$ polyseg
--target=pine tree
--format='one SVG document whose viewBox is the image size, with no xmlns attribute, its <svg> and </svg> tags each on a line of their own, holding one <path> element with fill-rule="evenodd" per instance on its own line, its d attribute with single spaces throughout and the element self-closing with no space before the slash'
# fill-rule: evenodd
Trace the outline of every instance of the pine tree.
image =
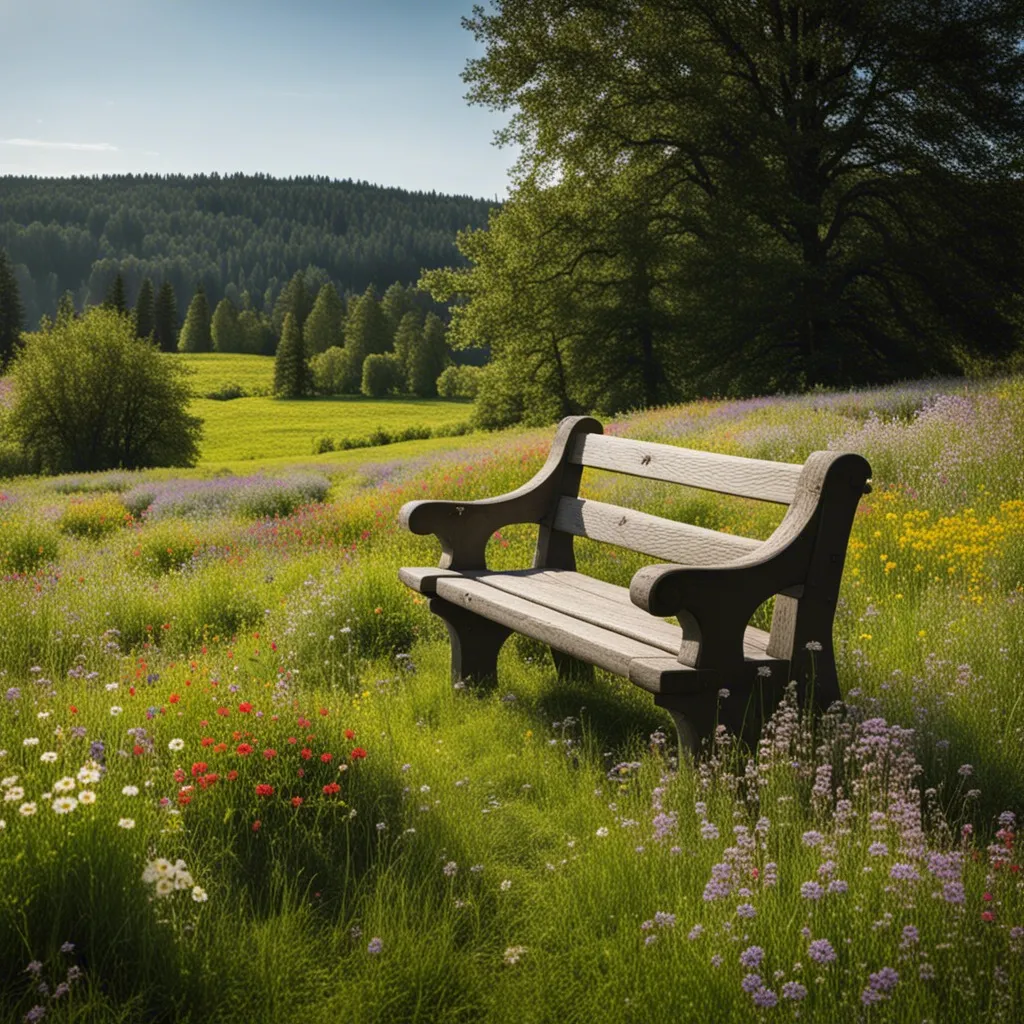
<svg viewBox="0 0 1024 1024">
<path fill-rule="evenodd" d="M 402 317 L 394 336 L 394 353 L 401 367 L 403 391 L 411 390 L 411 382 L 410 373 L 413 365 L 414 353 L 424 345 L 423 327 L 416 313 L 409 311 Z"/>
<path fill-rule="evenodd" d="M 345 344 L 346 362 L 345 393 L 358 393 L 361 387 L 363 363 L 367 355 L 385 353 L 391 348 L 392 340 L 389 334 L 388 326 L 372 283 L 362 295 L 351 300 L 349 306 L 349 313 L 345 323 Z"/>
<path fill-rule="evenodd" d="M 320 353 L 333 346 L 341 346 L 343 338 L 344 307 L 333 284 L 327 283 L 321 287 L 315 302 L 303 328 L 303 334 L 307 355 Z"/>
<path fill-rule="evenodd" d="M 110 309 L 123 314 L 127 312 L 127 303 L 123 278 L 119 270 L 108 290 L 102 304 L 103 308 Z"/>
<path fill-rule="evenodd" d="M 384 293 L 380 302 L 390 333 L 394 338 L 404 316 L 412 311 L 417 313 L 421 325 L 424 317 L 416 305 L 416 289 L 412 287 L 407 287 L 398 282 L 394 282 Z"/>
<path fill-rule="evenodd" d="M 231 300 L 225 297 L 218 304 L 214 312 L 211 323 L 211 335 L 213 350 L 220 352 L 241 352 L 245 350 L 243 332 L 240 326 L 238 312 Z"/>
<path fill-rule="evenodd" d="M 0 249 L 0 367 L 5 367 L 19 344 L 24 322 L 24 311 L 16 278 L 5 250 Z"/>
<path fill-rule="evenodd" d="M 435 397 L 437 393 L 436 381 L 444 369 L 447 358 L 447 349 L 444 323 L 435 313 L 429 313 L 426 318 L 423 328 L 420 343 L 412 349 L 407 363 L 406 378 L 409 390 L 414 394 L 421 397 Z"/>
<path fill-rule="evenodd" d="M 76 313 L 72 291 L 65 291 L 61 296 L 58 302 L 56 313 L 56 325 L 64 325 L 75 319 Z"/>
<path fill-rule="evenodd" d="M 177 351 L 178 329 L 178 322 L 177 301 L 173 286 L 169 280 L 165 280 L 158 293 L 155 305 L 154 326 L 154 337 L 161 351 L 168 352 Z"/>
<path fill-rule="evenodd" d="M 312 308 L 313 300 L 306 283 L 306 271 L 297 271 L 283 288 L 274 305 L 272 313 L 272 321 L 276 332 L 280 336 L 283 331 L 283 323 L 285 315 L 290 312 L 296 319 L 299 330 L 302 331 Z"/>
<path fill-rule="evenodd" d="M 186 319 L 179 336 L 178 350 L 182 352 L 208 352 L 212 350 L 211 327 L 211 316 L 203 287 L 199 283 L 186 315 Z"/>
<path fill-rule="evenodd" d="M 138 337 L 143 338 L 149 337 L 154 333 L 156 312 L 154 291 L 151 280 L 147 277 L 142 281 L 136 302 L 135 310 L 136 332 Z"/>
<path fill-rule="evenodd" d="M 303 339 L 294 314 L 286 313 L 284 320 L 281 337 L 275 358 L 274 379 L 275 395 L 286 398 L 299 398 L 307 396 L 310 389 L 310 374 L 305 355 Z"/>
</svg>

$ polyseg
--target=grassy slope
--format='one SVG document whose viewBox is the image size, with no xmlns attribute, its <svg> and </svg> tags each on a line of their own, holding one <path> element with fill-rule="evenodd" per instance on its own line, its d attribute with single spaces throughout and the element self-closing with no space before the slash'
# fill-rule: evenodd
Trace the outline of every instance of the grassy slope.
<svg viewBox="0 0 1024 1024">
<path fill-rule="evenodd" d="M 968 389 L 953 381 L 870 393 L 696 405 L 636 415 L 609 428 L 623 434 L 790 462 L 832 442 L 867 454 L 876 486 L 855 520 L 835 632 L 850 718 L 809 738 L 780 727 L 755 767 L 722 751 L 701 770 L 675 768 L 656 731 L 672 725 L 640 690 L 601 672 L 593 682 L 558 682 L 542 649 L 515 638 L 504 651 L 494 692 L 452 689 L 447 678 L 447 639 L 420 599 L 394 580 L 397 565 L 432 563 L 437 545 L 394 529 L 399 504 L 419 496 L 482 497 L 517 487 L 542 463 L 551 431 L 402 446 L 416 457 L 397 463 L 400 447 L 342 454 L 322 463 L 333 482 L 332 503 L 277 522 L 170 519 L 80 539 L 58 532 L 59 517 L 90 512 L 42 481 L 11 488 L 2 504 L 3 550 L 55 541 L 60 571 L 0 583 L 0 667 L 19 692 L 0 701 L 0 763 L 25 793 L 0 805 L 0 1010 L 18 1020 L 34 1003 L 61 1010 L 31 987 L 24 966 L 38 957 L 51 987 L 72 962 L 85 968 L 73 991 L 78 1020 L 675 1021 L 759 1019 L 744 977 L 755 972 L 780 1005 L 764 1015 L 824 1022 L 858 1019 L 871 997 L 869 1021 L 1015 1020 L 1024 992 L 1024 908 L 1012 849 L 987 853 L 1003 809 L 1024 810 L 1024 750 L 1018 665 L 1024 660 L 1024 469 L 1024 381 Z M 724 530 L 767 536 L 778 509 L 588 472 L 585 493 Z M 41 793 L 80 768 L 99 739 L 107 766 L 94 803 L 56 816 Z M 194 903 L 187 890 L 150 902 L 141 869 L 152 855 L 182 859 L 210 899 Z M 625 584 L 643 558 L 580 543 L 580 569 Z M 490 547 L 494 566 L 528 565 L 534 528 L 509 528 Z M 816 963 L 811 940 L 828 940 L 836 960 Z M 757 969 L 739 962 L 752 946 L 764 951 Z M 188 569 L 167 572 L 169 548 Z"/>
<path fill-rule="evenodd" d="M 273 460 L 310 455 L 315 437 L 366 438 L 377 426 L 392 434 L 410 426 L 447 427 L 467 422 L 470 410 L 467 403 L 409 398 L 371 399 L 355 396 L 286 401 L 259 394 L 270 390 L 273 378 L 273 360 L 269 357 L 211 353 L 181 357 L 197 371 L 191 382 L 199 395 L 236 382 L 253 396 L 226 401 L 197 398 L 191 410 L 205 421 L 201 463 L 206 466 L 255 460 Z"/>
</svg>

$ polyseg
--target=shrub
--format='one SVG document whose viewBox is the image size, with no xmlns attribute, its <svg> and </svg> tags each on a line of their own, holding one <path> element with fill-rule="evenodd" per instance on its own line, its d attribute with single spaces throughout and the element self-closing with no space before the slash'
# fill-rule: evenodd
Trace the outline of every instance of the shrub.
<svg viewBox="0 0 1024 1024">
<path fill-rule="evenodd" d="M 121 502 L 110 496 L 98 496 L 84 499 L 72 499 L 59 518 L 58 525 L 61 531 L 78 537 L 99 538 L 115 531 L 120 527 L 131 522 L 132 516 Z"/>
<path fill-rule="evenodd" d="M 480 378 L 483 368 L 469 365 L 463 366 L 453 365 L 446 368 L 437 379 L 437 392 L 440 397 L 451 399 L 476 399 L 480 384 Z"/>
<path fill-rule="evenodd" d="M 310 358 L 310 366 L 314 387 L 318 393 L 330 395 L 342 393 L 347 373 L 347 363 L 344 349 L 338 346 L 332 346 Z"/>
<path fill-rule="evenodd" d="M 190 466 L 198 460 L 201 421 L 186 411 L 193 394 L 187 381 L 188 367 L 171 355 L 160 352 L 150 340 L 136 338 L 133 318 L 109 309 L 92 308 L 80 318 L 62 321 L 45 332 L 24 336 L 24 343 L 13 360 L 11 371 L 15 397 L 8 423 L 11 436 L 50 473 L 150 466 Z"/>
<path fill-rule="evenodd" d="M 400 361 L 393 353 L 375 353 L 367 356 L 363 363 L 361 393 L 369 397 L 379 398 L 402 390 L 404 378 Z"/>
<path fill-rule="evenodd" d="M 335 451 L 335 445 L 334 440 L 329 436 L 323 435 L 314 439 L 312 447 L 313 454 L 320 454 Z"/>
<path fill-rule="evenodd" d="M 128 473 L 114 471 L 109 473 L 84 476 L 75 476 L 58 478 L 50 482 L 49 486 L 58 493 L 65 494 L 115 492 L 122 493 L 131 488 L 136 481 L 136 477 Z"/>
<path fill-rule="evenodd" d="M 58 536 L 52 528 L 32 519 L 9 517 L 0 519 L 0 572 L 25 574 L 33 571 L 39 567 L 56 561 L 58 552 Z"/>
<path fill-rule="evenodd" d="M 231 383 L 223 384 L 214 390 L 206 393 L 202 396 L 208 399 L 222 401 L 228 401 L 248 396 L 247 392 L 239 383 Z"/>
<path fill-rule="evenodd" d="M 188 564 L 202 546 L 194 530 L 189 524 L 179 521 L 171 521 L 165 524 L 161 523 L 141 530 L 137 542 L 130 550 L 129 562 L 151 575 L 161 575 Z"/>
</svg>

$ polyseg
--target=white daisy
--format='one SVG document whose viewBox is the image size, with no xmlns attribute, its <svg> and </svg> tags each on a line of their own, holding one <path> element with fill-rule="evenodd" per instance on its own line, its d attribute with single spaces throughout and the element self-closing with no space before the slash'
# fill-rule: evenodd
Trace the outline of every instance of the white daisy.
<svg viewBox="0 0 1024 1024">
<path fill-rule="evenodd" d="M 187 870 L 187 866 L 184 860 L 179 858 L 173 863 L 173 872 L 183 872 Z"/>
<path fill-rule="evenodd" d="M 71 813 L 78 805 L 78 801 L 73 797 L 65 796 L 63 797 L 58 797 L 51 805 L 54 812 L 60 814 Z"/>
<path fill-rule="evenodd" d="M 174 891 L 174 885 L 170 878 L 159 878 L 156 883 L 155 888 L 157 896 L 164 896 L 168 895 Z"/>
<path fill-rule="evenodd" d="M 13 802 L 21 800 L 24 798 L 24 791 L 23 787 L 18 786 L 14 786 L 6 791 L 4 798 L 5 802 Z"/>
<path fill-rule="evenodd" d="M 19 808 L 19 813 L 23 816 L 27 817 L 35 814 L 37 810 L 37 805 L 33 802 L 26 803 L 23 803 Z"/>
<path fill-rule="evenodd" d="M 113 691 L 118 689 L 119 684 L 116 682 L 112 682 L 105 685 L 105 689 L 109 692 Z"/>
<path fill-rule="evenodd" d="M 122 794 L 128 796 L 137 796 L 139 791 L 137 786 L 131 785 L 127 785 L 122 788 Z"/>
<path fill-rule="evenodd" d="M 172 751 L 179 751 L 183 749 L 185 744 L 183 739 L 179 738 L 175 738 L 168 742 L 168 749 Z"/>
<path fill-rule="evenodd" d="M 159 858 L 151 862 L 151 866 L 156 873 L 157 877 L 165 877 L 170 878 L 175 873 L 174 865 L 168 860 L 164 858 Z"/>
<path fill-rule="evenodd" d="M 178 890 L 188 889 L 194 886 L 194 880 L 190 873 L 186 870 L 182 870 L 177 872 L 174 877 L 174 887 Z"/>
<path fill-rule="evenodd" d="M 7 788 L 16 784 L 19 778 L 17 775 L 12 775 L 0 780 L 0 787 Z"/>
<path fill-rule="evenodd" d="M 115 705 L 110 707 L 110 713 L 112 716 L 116 716 L 122 713 L 123 709 L 122 707 Z"/>
<path fill-rule="evenodd" d="M 23 744 L 25 747 L 38 745 L 39 741 L 38 737 L 27 737 L 23 739 Z"/>
<path fill-rule="evenodd" d="M 6 828 L 6 824 L 5 820 L 1 819 L 0 820 L 0 831 L 4 830 Z"/>
<path fill-rule="evenodd" d="M 196 902 L 206 902 L 208 898 L 208 893 L 198 885 L 197 885 L 192 888 L 192 899 Z"/>
<path fill-rule="evenodd" d="M 41 800 L 46 800 L 48 801 L 52 799 L 52 792 L 44 792 L 41 796 Z"/>
<path fill-rule="evenodd" d="M 118 823 L 119 827 L 126 829 L 130 829 L 134 828 L 135 824 L 134 819 L 124 817 L 120 818 Z"/>
<path fill-rule="evenodd" d="M 50 717 L 51 711 L 42 711 L 37 713 L 37 719 L 43 720 Z"/>
<path fill-rule="evenodd" d="M 44 763 L 53 763 L 57 760 L 58 754 L 54 751 L 45 751 L 40 756 L 40 761 Z"/>
<path fill-rule="evenodd" d="M 78 801 L 84 805 L 89 805 L 96 802 L 96 795 L 93 791 L 87 790 L 81 790 L 78 795 Z"/>
<path fill-rule="evenodd" d="M 53 790 L 60 793 L 70 792 L 76 788 L 76 782 L 74 778 L 70 777 L 64 777 L 53 783 Z"/>
<path fill-rule="evenodd" d="M 94 784 L 100 781 L 101 775 L 97 768 L 87 766 L 80 769 L 77 775 L 78 781 L 84 784 Z"/>
</svg>

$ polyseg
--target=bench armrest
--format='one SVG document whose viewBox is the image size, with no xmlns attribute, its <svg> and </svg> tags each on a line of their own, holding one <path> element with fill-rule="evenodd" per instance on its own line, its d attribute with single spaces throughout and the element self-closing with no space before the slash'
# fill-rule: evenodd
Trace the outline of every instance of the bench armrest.
<svg viewBox="0 0 1024 1024">
<path fill-rule="evenodd" d="M 566 453 L 571 450 L 577 436 L 584 433 L 602 433 L 602 424 L 590 417 L 579 416 L 563 419 L 559 425 L 547 460 L 542 468 L 528 481 L 516 490 L 500 496 L 472 501 L 417 500 L 404 504 L 399 513 L 399 523 L 414 534 L 437 536 L 443 547 L 439 568 L 461 570 L 486 568 L 485 553 L 487 542 L 496 530 L 515 523 L 539 523 L 550 511 L 560 495 Z"/>
</svg>

